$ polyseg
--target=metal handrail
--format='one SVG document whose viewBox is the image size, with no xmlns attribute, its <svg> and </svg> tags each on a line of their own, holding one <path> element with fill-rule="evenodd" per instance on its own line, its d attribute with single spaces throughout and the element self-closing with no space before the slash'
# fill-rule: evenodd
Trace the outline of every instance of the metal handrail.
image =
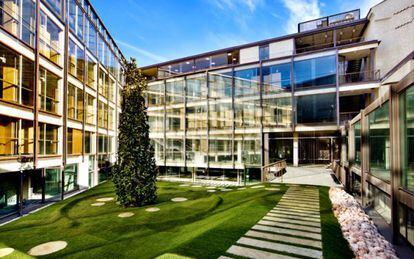
<svg viewBox="0 0 414 259">
<path fill-rule="evenodd" d="M 263 175 L 264 177 L 264 181 L 269 181 L 279 177 L 281 177 L 285 174 L 287 166 L 286 160 L 282 160 L 266 165 L 262 166 Z M 273 168 L 275 168 L 275 172 L 271 172 L 272 167 Z M 284 179 L 282 177 L 282 182 L 283 180 Z"/>
</svg>

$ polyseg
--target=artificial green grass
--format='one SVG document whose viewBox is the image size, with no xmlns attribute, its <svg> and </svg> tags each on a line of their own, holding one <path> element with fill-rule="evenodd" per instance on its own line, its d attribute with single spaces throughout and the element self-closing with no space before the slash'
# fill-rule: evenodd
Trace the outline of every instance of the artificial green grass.
<svg viewBox="0 0 414 259">
<path fill-rule="evenodd" d="M 44 242 L 60 240 L 68 242 L 68 247 L 48 257 L 53 258 L 112 258 L 119 257 L 152 258 L 164 255 L 164 258 L 174 255 L 196 258 L 216 258 L 220 256 L 270 210 L 275 206 L 288 187 L 280 184 L 280 191 L 275 192 L 256 189 L 237 190 L 229 192 L 208 193 L 205 188 L 180 187 L 178 183 L 158 182 L 158 200 L 156 205 L 161 211 L 150 213 L 144 210 L 150 206 L 139 208 L 122 208 L 114 202 L 107 202 L 103 207 L 91 207 L 97 198 L 114 197 L 113 185 L 108 182 L 83 193 L 51 206 L 0 228 L 0 247 L 11 247 L 17 250 L 10 258 L 23 258 L 29 249 Z M 343 238 L 337 222 L 330 209 L 330 201 L 326 199 L 327 188 L 321 187 L 322 230 L 323 236 L 323 249 L 325 258 L 350 258 L 346 242 Z M 135 212 L 135 216 L 128 218 L 119 218 L 117 214 L 127 211 Z M 180 203 L 169 201 L 175 197 L 186 197 L 188 201 Z"/>
<path fill-rule="evenodd" d="M 329 196 L 329 188 L 325 187 L 320 187 L 319 195 L 320 201 L 320 206 L 322 229 L 322 234 L 323 254 L 324 258 L 354 258 L 354 255 L 349 246 L 348 243 L 343 236 L 340 226 L 337 220 L 332 211 L 332 205 Z"/>
</svg>

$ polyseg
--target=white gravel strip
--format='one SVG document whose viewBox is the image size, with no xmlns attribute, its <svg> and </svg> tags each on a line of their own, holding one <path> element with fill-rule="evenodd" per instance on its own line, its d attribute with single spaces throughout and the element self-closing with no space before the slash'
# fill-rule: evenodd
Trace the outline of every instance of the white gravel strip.
<svg viewBox="0 0 414 259">
<path fill-rule="evenodd" d="M 357 259 L 360 258 L 384 258 L 391 259 L 398 258 L 393 247 L 378 231 L 373 222 L 354 198 L 341 189 L 332 187 L 329 192 L 329 196 L 331 200 L 334 214 L 337 218 L 345 238 L 348 242 Z"/>
</svg>

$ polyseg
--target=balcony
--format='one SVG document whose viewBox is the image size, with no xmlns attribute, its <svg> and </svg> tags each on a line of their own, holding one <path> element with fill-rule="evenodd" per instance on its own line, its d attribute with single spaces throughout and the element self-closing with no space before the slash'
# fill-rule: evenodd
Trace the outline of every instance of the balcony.
<svg viewBox="0 0 414 259">
<path fill-rule="evenodd" d="M 369 82 L 376 81 L 380 80 L 380 71 L 378 70 L 372 70 L 368 71 L 360 71 L 347 73 L 341 74 L 338 75 L 340 85 L 356 83 Z"/>
<path fill-rule="evenodd" d="M 343 24 L 358 20 L 360 19 L 360 11 L 361 10 L 358 9 L 354 10 L 329 16 L 309 21 L 303 22 L 298 24 L 298 32 L 302 32 L 323 28 Z"/>
</svg>

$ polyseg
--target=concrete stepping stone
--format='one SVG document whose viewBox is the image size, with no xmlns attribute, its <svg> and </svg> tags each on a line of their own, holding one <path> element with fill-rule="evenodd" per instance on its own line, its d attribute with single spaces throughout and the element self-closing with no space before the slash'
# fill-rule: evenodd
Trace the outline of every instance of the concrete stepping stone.
<svg viewBox="0 0 414 259">
<path fill-rule="evenodd" d="M 297 200 L 307 202 L 315 202 L 319 201 L 319 198 L 314 198 L 304 197 L 292 196 L 288 196 L 284 195 L 283 198 L 286 199 L 293 200 Z"/>
<path fill-rule="evenodd" d="M 270 213 L 266 214 L 267 216 L 283 218 L 290 219 L 301 220 L 309 222 L 320 222 L 320 219 L 318 218 L 313 218 L 301 216 L 298 215 L 298 216 L 290 214 L 276 213 L 272 213 L 268 212 Z"/>
<path fill-rule="evenodd" d="M 283 211 L 277 210 L 273 210 L 268 213 L 281 214 L 289 216 L 304 217 L 308 219 L 315 219 L 320 220 L 320 215 L 312 214 L 308 214 L 295 212 Z"/>
<path fill-rule="evenodd" d="M 194 185 L 190 187 L 194 188 L 202 188 L 204 186 L 198 185 Z"/>
<path fill-rule="evenodd" d="M 280 201 L 285 201 L 293 203 L 301 204 L 318 205 L 319 205 L 319 200 L 302 200 L 294 198 L 290 198 L 282 197 Z"/>
<path fill-rule="evenodd" d="M 319 211 L 319 207 L 320 206 L 316 205 L 300 204 L 283 201 L 281 201 L 277 204 L 283 206 L 290 206 L 296 208 L 303 209 L 301 208 L 306 209 L 314 209 Z"/>
<path fill-rule="evenodd" d="M 249 188 L 255 189 L 259 188 L 263 188 L 266 186 L 260 185 L 255 185 L 257 186 L 253 186 Z"/>
<path fill-rule="evenodd" d="M 273 209 L 276 210 L 287 210 L 293 212 L 297 212 L 310 214 L 314 214 L 318 215 L 320 214 L 320 210 L 315 208 L 316 209 L 305 208 L 297 207 L 289 205 L 279 205 Z"/>
<path fill-rule="evenodd" d="M 148 208 L 144 211 L 151 212 L 155 212 L 160 211 L 160 209 L 156 207 L 152 207 Z"/>
<path fill-rule="evenodd" d="M 236 190 L 246 190 L 246 187 L 241 187 Z"/>
<path fill-rule="evenodd" d="M 227 192 L 231 191 L 234 189 L 223 188 L 221 189 L 220 190 L 220 191 Z"/>
<path fill-rule="evenodd" d="M 15 251 L 13 248 L 1 248 L 0 251 L 0 258 L 6 257 L 7 256 L 11 254 Z"/>
<path fill-rule="evenodd" d="M 206 189 L 216 189 L 216 187 L 214 186 L 210 186 L 206 187 Z"/>
<path fill-rule="evenodd" d="M 321 240 L 321 234 L 315 233 L 306 232 L 298 230 L 288 229 L 276 227 L 261 225 L 256 225 L 252 227 L 253 230 L 257 230 L 270 232 L 278 234 L 285 234 L 298 237 L 310 238 L 314 239 Z"/>
<path fill-rule="evenodd" d="M 216 190 L 210 189 L 212 190 L 207 190 L 207 192 L 212 193 L 216 192 Z"/>
<path fill-rule="evenodd" d="M 123 212 L 125 213 L 121 213 L 117 216 L 121 218 L 126 218 L 131 217 L 135 214 L 131 212 Z"/>
<path fill-rule="evenodd" d="M 284 235 L 274 234 L 263 232 L 256 231 L 252 230 L 250 230 L 244 235 L 246 236 L 260 238 L 269 240 L 287 242 L 287 243 L 296 244 L 314 247 L 317 248 L 322 249 L 322 242 L 320 241 L 308 239 L 293 237 L 288 236 Z"/>
<path fill-rule="evenodd" d="M 105 205 L 105 202 L 98 202 L 96 203 L 92 203 L 91 206 L 95 207 L 99 207 Z"/>
<path fill-rule="evenodd" d="M 115 199 L 112 197 L 106 197 L 104 198 L 100 198 L 96 199 L 96 201 L 101 202 L 107 202 L 112 201 Z"/>
<path fill-rule="evenodd" d="M 321 233 L 321 228 L 319 227 L 312 227 L 299 225 L 295 224 L 283 223 L 272 221 L 265 220 L 261 220 L 257 223 L 259 224 L 268 226 L 277 227 L 288 228 L 303 231 L 307 231 L 317 233 Z"/>
<path fill-rule="evenodd" d="M 171 201 L 176 202 L 183 202 L 189 200 L 187 198 L 181 197 L 178 197 L 171 199 Z"/>
<path fill-rule="evenodd" d="M 182 184 L 178 186 L 182 187 L 189 187 L 191 185 L 189 184 Z"/>
<path fill-rule="evenodd" d="M 265 220 L 272 221 L 283 223 L 288 223 L 302 225 L 307 226 L 316 227 L 320 228 L 321 226 L 320 222 L 309 222 L 300 220 L 288 219 L 278 217 L 266 216 L 262 218 Z"/>
<path fill-rule="evenodd" d="M 308 248 L 306 248 L 278 243 L 268 241 L 264 241 L 256 239 L 244 237 L 241 237 L 237 242 L 238 244 L 242 244 L 260 248 L 265 249 L 273 250 L 281 252 L 285 252 L 290 254 L 294 254 L 302 256 L 306 256 L 307 258 L 311 258 L 322 259 L 322 251 Z"/>
<path fill-rule="evenodd" d="M 286 204 L 298 206 L 303 206 L 315 208 L 319 208 L 320 207 L 318 203 L 301 202 L 294 201 L 282 199 L 283 200 L 280 200 L 278 204 Z"/>
<path fill-rule="evenodd" d="M 242 257 L 253 258 L 258 258 L 265 259 L 263 258 L 270 259 L 293 259 L 296 257 L 292 257 L 279 254 L 250 248 L 242 247 L 243 246 L 232 245 L 227 251 L 227 253 Z"/>
<path fill-rule="evenodd" d="M 66 248 L 67 244 L 67 242 L 63 241 L 51 241 L 53 242 L 49 242 L 41 244 L 32 248 L 28 251 L 28 254 L 32 256 L 42 256 L 51 254 L 57 252 Z"/>
<path fill-rule="evenodd" d="M 222 256 L 218 257 L 218 259 L 233 259 L 233 258 L 226 256 Z"/>
<path fill-rule="evenodd" d="M 265 190 L 272 191 L 278 191 L 281 189 L 277 188 L 265 188 Z"/>
<path fill-rule="evenodd" d="M 319 210 L 302 209 L 296 208 L 297 207 L 285 206 L 279 206 L 274 209 L 279 210 L 283 210 L 291 212 L 297 212 L 310 214 L 317 215 L 319 214 Z"/>
</svg>

